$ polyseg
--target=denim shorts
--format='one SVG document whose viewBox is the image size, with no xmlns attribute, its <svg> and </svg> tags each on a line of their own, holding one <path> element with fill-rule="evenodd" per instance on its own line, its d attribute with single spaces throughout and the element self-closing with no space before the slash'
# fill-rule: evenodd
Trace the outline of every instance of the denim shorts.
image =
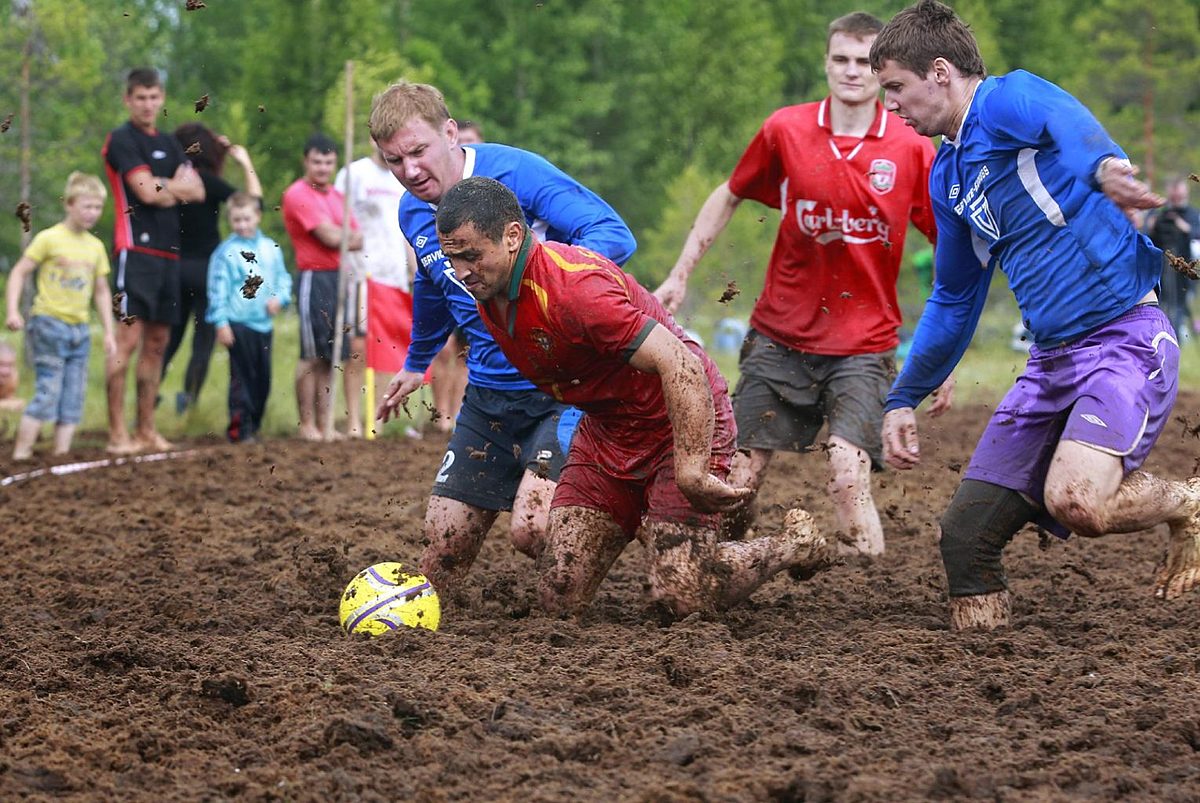
<svg viewBox="0 0 1200 803">
<path fill-rule="evenodd" d="M 91 338 L 88 323 L 70 324 L 53 317 L 38 315 L 31 318 L 26 327 L 26 336 L 30 341 L 35 370 L 35 390 L 33 399 L 24 410 L 25 415 L 36 420 L 64 424 L 78 424 L 81 420 L 85 395 Z"/>
</svg>

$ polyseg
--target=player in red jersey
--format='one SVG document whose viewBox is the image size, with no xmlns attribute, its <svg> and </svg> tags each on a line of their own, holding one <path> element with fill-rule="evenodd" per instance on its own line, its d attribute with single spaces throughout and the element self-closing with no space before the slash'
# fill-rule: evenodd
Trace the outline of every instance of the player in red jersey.
<svg viewBox="0 0 1200 803">
<path fill-rule="evenodd" d="M 842 527 L 861 554 L 880 554 L 884 549 L 882 526 L 871 496 L 870 467 L 882 469 L 882 405 L 894 375 L 894 354 L 901 317 L 895 288 L 909 219 L 932 241 L 936 231 L 928 195 L 928 173 L 935 152 L 930 142 L 907 127 L 878 103 L 879 86 L 869 66 L 869 49 L 883 23 L 862 11 L 836 19 L 829 26 L 825 67 L 830 93 L 823 101 L 782 108 L 769 117 L 747 148 L 729 180 L 716 188 L 700 211 L 678 261 L 655 295 L 673 312 L 684 300 L 687 278 L 743 200 L 750 199 L 781 210 L 782 216 L 763 291 L 756 302 L 739 364 L 741 375 L 734 397 L 740 447 L 730 481 L 758 491 L 775 450 L 808 451 L 826 420 L 829 424 L 830 491 Z M 950 380 L 930 410 L 937 415 L 950 406 Z M 748 506 L 734 530 L 748 526 L 752 515 Z"/>
<path fill-rule="evenodd" d="M 536 241 L 512 192 L 495 180 L 475 176 L 460 182 L 443 196 L 437 213 L 438 236 L 458 278 L 478 302 L 483 322 L 514 366 L 540 389 L 584 411 L 552 503 L 547 550 L 541 563 L 540 598 L 548 612 L 582 612 L 615 559 L 633 538 L 640 540 L 649 554 L 651 595 L 677 615 L 734 605 L 783 568 L 802 575 L 829 565 L 830 549 L 805 511 L 790 511 L 782 533 L 740 542 L 717 542 L 719 515 L 743 505 L 751 491 L 725 483 L 737 434 L 724 380 L 713 362 L 652 295 L 609 260 L 585 248 Z"/>
</svg>

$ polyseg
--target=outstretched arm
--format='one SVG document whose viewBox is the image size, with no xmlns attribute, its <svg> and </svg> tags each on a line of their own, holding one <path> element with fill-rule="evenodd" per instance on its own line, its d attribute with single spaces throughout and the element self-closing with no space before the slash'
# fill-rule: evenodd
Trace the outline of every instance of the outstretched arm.
<svg viewBox="0 0 1200 803">
<path fill-rule="evenodd" d="M 688 279 L 698 263 L 727 225 L 742 199 L 733 194 L 727 180 L 714 189 L 698 213 L 681 253 L 666 280 L 653 292 L 670 312 L 675 313 L 681 305 L 686 295 L 686 286 Z"/>
<path fill-rule="evenodd" d="M 714 413 L 711 390 L 701 360 L 665 327 L 651 322 L 653 328 L 630 358 L 629 364 L 638 370 L 660 376 L 668 414 L 674 433 L 675 468 L 677 484 L 684 495 L 697 509 L 709 512 L 733 511 L 745 504 L 751 492 L 746 488 L 734 488 L 709 472 L 714 426 Z"/>
</svg>

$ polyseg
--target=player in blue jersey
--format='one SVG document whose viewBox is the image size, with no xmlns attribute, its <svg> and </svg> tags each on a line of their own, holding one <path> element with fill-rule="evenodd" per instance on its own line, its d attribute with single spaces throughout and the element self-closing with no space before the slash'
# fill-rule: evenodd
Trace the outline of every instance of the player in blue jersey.
<svg viewBox="0 0 1200 803">
<path fill-rule="evenodd" d="M 1138 470 L 1169 417 L 1176 393 L 1179 347 L 1173 328 L 1156 303 L 1163 254 L 1131 225 L 1125 213 L 1161 205 L 1091 113 L 1063 89 L 1024 71 L 988 78 L 973 35 L 951 9 L 935 0 L 923 0 L 895 16 L 877 37 L 870 54 L 889 108 L 924 136 L 944 136 L 930 175 L 930 192 L 938 228 L 934 290 L 915 334 L 910 355 L 887 400 L 882 434 L 888 462 L 900 470 L 914 466 L 920 456 L 913 408 L 947 377 L 966 349 L 979 317 L 994 269 L 1004 270 L 1034 342 L 1026 370 L 995 411 L 942 521 L 941 552 L 949 581 L 951 628 L 1007 625 L 1011 606 L 1000 554 L 1013 535 L 1030 520 L 1064 537 L 1071 532 L 1086 536 L 1143 531 L 1165 521 L 1171 526 L 1167 558 L 1154 583 L 1157 597 L 1172 599 L 1200 584 L 1200 478 L 1175 483 Z"/>
<path fill-rule="evenodd" d="M 464 579 L 499 511 L 512 510 L 511 540 L 517 549 L 535 558 L 542 551 L 554 488 L 580 413 L 535 389 L 509 362 L 481 322 L 475 300 L 459 282 L 441 250 L 435 223 L 436 206 L 446 191 L 463 178 L 478 175 L 497 179 L 515 191 L 530 226 L 540 237 L 589 248 L 622 265 L 637 248 L 632 234 L 618 214 L 601 198 L 538 155 L 500 144 L 459 145 L 456 121 L 451 118 L 442 94 L 431 85 L 397 82 L 374 99 L 369 129 L 386 163 L 408 191 L 401 201 L 398 223 L 415 252 L 412 341 L 403 371 L 394 376 L 377 415 L 384 421 L 421 384 L 424 373 L 456 325 L 468 340 L 468 385 L 453 434 L 435 480 L 425 520 L 425 535 L 429 543 L 421 558 L 421 571 L 442 591 Z"/>
</svg>

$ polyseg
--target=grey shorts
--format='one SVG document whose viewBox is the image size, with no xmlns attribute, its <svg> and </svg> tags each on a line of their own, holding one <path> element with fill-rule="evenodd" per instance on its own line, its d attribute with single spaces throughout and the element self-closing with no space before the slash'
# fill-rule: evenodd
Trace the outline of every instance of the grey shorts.
<svg viewBox="0 0 1200 803">
<path fill-rule="evenodd" d="M 883 404 L 896 373 L 894 352 L 844 356 L 815 355 L 789 349 L 752 329 L 744 340 L 739 361 L 740 375 L 733 399 L 738 431 L 738 448 L 801 452 L 811 448 L 826 419 L 829 423 L 829 435 L 839 437 L 867 452 L 876 471 L 883 469 L 881 433 Z"/>
</svg>

